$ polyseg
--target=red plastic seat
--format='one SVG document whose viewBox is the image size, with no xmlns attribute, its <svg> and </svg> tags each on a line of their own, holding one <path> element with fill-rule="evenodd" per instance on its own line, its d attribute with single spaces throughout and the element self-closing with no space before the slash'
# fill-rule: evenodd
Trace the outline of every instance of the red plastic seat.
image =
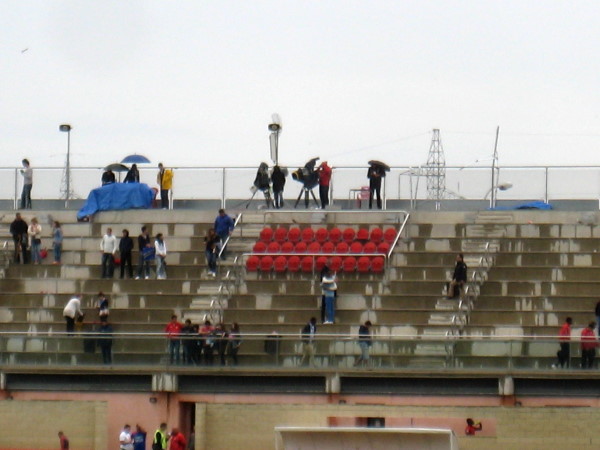
<svg viewBox="0 0 600 450">
<path fill-rule="evenodd" d="M 342 237 L 342 233 L 340 229 L 336 227 L 332 228 L 329 232 L 329 239 L 332 243 L 336 244 L 340 241 Z"/>
<path fill-rule="evenodd" d="M 281 249 L 281 247 L 279 243 L 275 241 L 271 241 L 267 246 L 267 252 L 270 253 L 279 253 Z"/>
<path fill-rule="evenodd" d="M 336 272 L 339 271 L 342 265 L 342 258 L 339 256 L 332 256 L 329 262 L 329 267 L 332 272 Z"/>
<path fill-rule="evenodd" d="M 356 258 L 352 256 L 348 256 L 343 259 L 343 262 L 342 267 L 344 272 L 352 272 L 355 270 L 356 266 Z"/>
<path fill-rule="evenodd" d="M 349 245 L 345 242 L 339 242 L 336 246 L 336 250 L 335 248 L 336 253 L 342 254 L 344 253 L 348 253 L 349 247 Z"/>
<path fill-rule="evenodd" d="M 265 242 L 261 241 L 257 241 L 253 247 L 253 252 L 256 253 L 265 253 L 267 249 L 267 245 Z"/>
<path fill-rule="evenodd" d="M 353 242 L 355 238 L 355 233 L 354 229 L 350 228 L 346 228 L 343 232 L 343 239 L 345 242 L 349 244 Z"/>
<path fill-rule="evenodd" d="M 396 237 L 396 230 L 393 228 L 387 228 L 384 232 L 384 240 L 389 243 L 393 243 Z"/>
<path fill-rule="evenodd" d="M 304 242 L 298 242 L 295 246 L 295 252 L 298 253 L 306 253 L 307 249 L 307 244 Z"/>
<path fill-rule="evenodd" d="M 296 272 L 299 270 L 301 261 L 299 256 L 293 256 L 289 257 L 287 263 L 287 270 L 290 272 Z"/>
<path fill-rule="evenodd" d="M 291 242 L 287 241 L 281 244 L 281 252 L 284 253 L 293 253 L 294 251 L 294 244 Z"/>
<path fill-rule="evenodd" d="M 384 263 L 385 261 L 383 257 L 379 256 L 372 258 L 371 265 L 371 271 L 377 273 L 383 272 L 384 268 Z"/>
<path fill-rule="evenodd" d="M 287 237 L 288 241 L 289 241 L 295 244 L 296 243 L 300 241 L 301 236 L 301 232 L 299 228 L 297 227 L 293 227 L 289 229 Z"/>
<path fill-rule="evenodd" d="M 321 251 L 321 246 L 318 242 L 314 241 L 308 245 L 307 250 L 308 253 L 320 253 Z"/>
<path fill-rule="evenodd" d="M 375 243 L 370 241 L 363 246 L 363 252 L 369 254 L 376 253 L 377 247 Z"/>
<path fill-rule="evenodd" d="M 377 247 L 377 253 L 382 253 L 386 254 L 389 252 L 390 248 L 390 244 L 389 244 L 386 242 L 381 242 Z"/>
<path fill-rule="evenodd" d="M 313 268 L 313 257 L 309 256 L 304 256 L 301 261 L 301 270 L 304 272 L 312 272 Z"/>
<path fill-rule="evenodd" d="M 260 240 L 266 243 L 270 242 L 272 240 L 273 236 L 273 232 L 272 228 L 268 227 L 266 227 L 261 230 L 260 235 Z"/>
<path fill-rule="evenodd" d="M 323 256 L 319 256 L 321 257 L 317 257 L 316 261 L 315 268 L 317 271 L 321 271 L 323 268 L 323 267 L 327 265 L 327 257 Z"/>
<path fill-rule="evenodd" d="M 273 265 L 274 271 L 280 273 L 285 271 L 287 267 L 287 258 L 284 256 L 279 255 L 275 259 Z"/>
<path fill-rule="evenodd" d="M 374 242 L 375 244 L 379 244 L 383 239 L 383 232 L 381 228 L 377 227 L 376 227 L 371 230 L 370 236 L 370 240 Z"/>
<path fill-rule="evenodd" d="M 365 228 L 360 228 L 357 233 L 356 235 L 356 239 L 360 241 L 367 241 L 369 238 L 369 233 L 367 229 Z"/>
<path fill-rule="evenodd" d="M 260 261 L 260 270 L 264 272 L 270 271 L 272 269 L 273 265 L 273 258 L 270 256 L 263 256 Z"/>
<path fill-rule="evenodd" d="M 302 235 L 301 237 L 303 242 L 309 243 L 313 241 L 314 239 L 314 232 L 312 228 L 308 227 L 302 230 Z"/>
<path fill-rule="evenodd" d="M 327 253 L 325 254 L 333 253 L 335 250 L 335 245 L 331 241 L 327 241 L 322 244 L 321 249 L 322 253 Z"/>
<path fill-rule="evenodd" d="M 363 246 L 360 242 L 356 241 L 350 245 L 350 253 L 362 253 L 363 251 Z"/>
<path fill-rule="evenodd" d="M 360 273 L 364 273 L 369 272 L 371 264 L 370 258 L 366 256 L 362 256 L 358 258 L 357 263 L 357 271 Z"/>
<path fill-rule="evenodd" d="M 316 231 L 315 236 L 315 240 L 320 243 L 322 244 L 326 241 L 327 241 L 329 234 L 328 230 L 325 228 L 320 228 Z"/>
<path fill-rule="evenodd" d="M 246 261 L 246 268 L 247 270 L 252 272 L 257 271 L 259 265 L 260 259 L 258 256 L 252 255 Z"/>
<path fill-rule="evenodd" d="M 288 231 L 287 228 L 283 227 L 279 227 L 275 230 L 274 235 L 274 240 L 279 243 L 281 244 L 287 240 Z"/>
</svg>

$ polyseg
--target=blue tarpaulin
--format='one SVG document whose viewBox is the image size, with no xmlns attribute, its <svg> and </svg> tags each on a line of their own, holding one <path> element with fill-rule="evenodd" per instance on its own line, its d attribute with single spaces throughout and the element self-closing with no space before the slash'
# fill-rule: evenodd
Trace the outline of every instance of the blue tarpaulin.
<svg viewBox="0 0 600 450">
<path fill-rule="evenodd" d="M 92 215 L 99 211 L 151 208 L 154 197 L 154 191 L 144 183 L 113 183 L 92 190 L 89 194 L 86 202 L 82 208 L 78 211 L 77 218 L 80 219 Z"/>
<path fill-rule="evenodd" d="M 551 204 L 540 201 L 535 201 L 531 202 L 525 203 L 512 206 L 502 206 L 494 208 L 489 208 L 489 210 L 525 210 L 529 209 L 546 210 L 551 210 L 554 208 Z"/>
</svg>

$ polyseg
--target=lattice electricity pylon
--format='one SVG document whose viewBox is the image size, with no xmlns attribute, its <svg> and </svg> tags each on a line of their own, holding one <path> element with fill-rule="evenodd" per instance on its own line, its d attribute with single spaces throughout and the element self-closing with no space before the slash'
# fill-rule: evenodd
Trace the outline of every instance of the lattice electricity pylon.
<svg viewBox="0 0 600 450">
<path fill-rule="evenodd" d="M 428 199 L 440 200 L 446 197 L 446 189 L 445 185 L 446 173 L 446 169 L 444 153 L 440 137 L 439 129 L 433 129 L 432 139 L 429 151 L 427 162 L 425 169 L 426 174 Z"/>
<path fill-rule="evenodd" d="M 70 166 L 69 168 L 65 162 L 65 168 L 64 166 L 61 182 L 60 199 L 67 200 L 67 199 L 71 200 L 79 198 L 73 189 L 73 179 L 71 173 Z M 68 198 L 67 195 L 67 188 L 69 193 Z M 67 183 L 67 178 L 69 178 L 69 183 Z M 69 184 L 68 188 L 67 187 L 67 184 Z"/>
</svg>

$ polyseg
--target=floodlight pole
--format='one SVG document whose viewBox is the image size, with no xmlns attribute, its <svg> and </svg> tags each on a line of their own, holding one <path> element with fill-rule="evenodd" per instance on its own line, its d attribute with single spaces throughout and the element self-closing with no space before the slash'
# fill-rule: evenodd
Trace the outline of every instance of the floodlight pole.
<svg viewBox="0 0 600 450">
<path fill-rule="evenodd" d="M 66 172 L 65 176 L 66 180 L 65 207 L 66 210 L 68 207 L 70 196 L 71 187 L 70 186 L 70 132 L 72 128 L 69 124 L 63 124 L 59 126 L 59 131 L 67 133 L 67 148 L 66 169 L 65 167 Z"/>
</svg>

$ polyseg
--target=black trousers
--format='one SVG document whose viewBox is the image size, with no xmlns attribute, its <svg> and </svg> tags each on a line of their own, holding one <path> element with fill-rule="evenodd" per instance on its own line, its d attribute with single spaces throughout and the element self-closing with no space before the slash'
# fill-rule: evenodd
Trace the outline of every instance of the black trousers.
<svg viewBox="0 0 600 450">
<path fill-rule="evenodd" d="M 161 189 L 160 193 L 161 195 L 161 207 L 167 209 L 169 208 L 169 190 L 167 189 Z"/>
<path fill-rule="evenodd" d="M 70 334 L 71 334 L 74 332 L 75 320 L 76 319 L 66 316 L 64 316 L 66 321 L 66 332 Z"/>
<path fill-rule="evenodd" d="M 129 278 L 133 278 L 132 257 L 132 253 L 130 250 L 129 252 L 125 252 L 121 253 L 120 278 L 124 278 L 125 268 L 126 264 L 127 265 L 127 269 L 129 277 Z"/>
<path fill-rule="evenodd" d="M 588 368 L 593 368 L 594 361 L 595 357 L 595 349 L 593 348 L 591 349 L 582 349 L 581 354 L 581 366 L 583 369 Z"/>
<path fill-rule="evenodd" d="M 557 353 L 558 360 L 560 367 L 567 367 L 567 369 L 570 365 L 570 344 L 567 342 L 561 342 L 560 345 L 560 349 Z"/>
<path fill-rule="evenodd" d="M 319 185 L 319 195 L 321 202 L 321 208 L 324 209 L 329 205 L 329 186 L 323 186 Z"/>
<path fill-rule="evenodd" d="M 369 209 L 372 209 L 373 197 L 374 199 L 375 193 L 377 197 L 377 207 L 378 209 L 382 209 L 381 191 L 381 182 L 370 185 L 369 200 Z"/>
</svg>

